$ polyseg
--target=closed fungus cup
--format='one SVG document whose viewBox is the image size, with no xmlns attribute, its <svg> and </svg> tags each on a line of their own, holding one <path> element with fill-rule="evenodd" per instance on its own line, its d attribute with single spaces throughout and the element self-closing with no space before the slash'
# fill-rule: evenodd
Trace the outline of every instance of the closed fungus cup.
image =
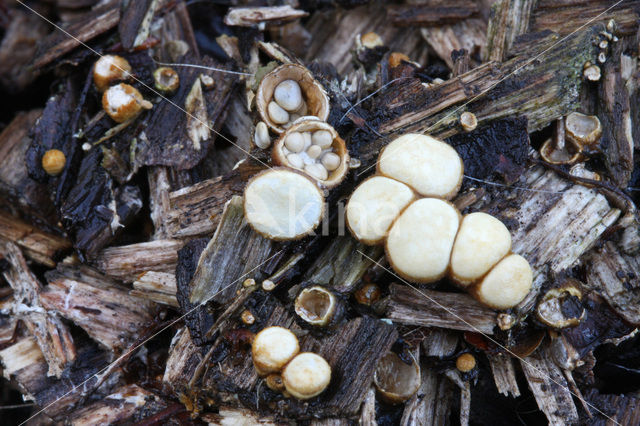
<svg viewBox="0 0 640 426">
<path fill-rule="evenodd" d="M 330 106 L 328 97 L 325 90 L 320 83 L 315 80 L 310 72 L 303 66 L 296 64 L 285 64 L 276 68 L 264 76 L 259 85 L 256 96 L 256 103 L 258 111 L 263 121 L 275 132 L 279 134 L 284 132 L 297 118 L 304 116 L 313 116 L 322 121 L 327 121 Z"/>
<path fill-rule="evenodd" d="M 144 99 L 139 91 L 134 87 L 124 83 L 119 84 L 111 87 L 104 92 L 102 99 L 102 105 L 105 112 L 116 122 L 121 123 L 133 119 L 145 109 L 152 109 L 152 104 Z"/>
<path fill-rule="evenodd" d="M 295 300 L 294 307 L 296 314 L 307 323 L 316 326 L 326 326 L 331 323 L 335 316 L 338 309 L 338 303 L 335 296 L 332 292 L 321 286 L 313 286 L 304 289 L 299 293 Z"/>
<path fill-rule="evenodd" d="M 264 376 L 281 371 L 283 367 L 297 355 L 300 350 L 298 340 L 294 333 L 285 328 L 277 326 L 271 326 L 260 331 L 254 338 L 252 344 L 252 357 L 254 366 L 257 372 L 260 376 Z"/>
<path fill-rule="evenodd" d="M 132 69 L 127 60 L 117 55 L 105 55 L 96 61 L 93 70 L 93 78 L 95 86 L 100 92 L 104 92 L 113 82 L 127 79 L 131 75 Z"/>
<path fill-rule="evenodd" d="M 308 177 L 295 171 L 284 168 L 273 168 L 260 173 L 251 179 L 245 188 L 244 195 L 244 211 L 246 220 L 254 230 L 267 238 L 280 241 L 298 239 L 310 234 L 320 223 L 324 208 L 324 198 L 317 185 Z"/>
<path fill-rule="evenodd" d="M 412 202 L 392 225 L 385 243 L 385 248 L 388 261 L 395 271 L 402 277 L 410 281 L 421 283 L 427 283 L 435 281 L 443 277 L 446 273 L 450 261 L 450 257 L 460 222 L 460 212 L 449 202 L 433 198 L 425 198 Z"/>
<path fill-rule="evenodd" d="M 413 396 L 419 388 L 421 383 L 421 377 L 420 368 L 414 358 L 410 364 L 406 364 L 395 352 L 389 352 L 379 360 L 374 376 L 374 383 L 381 398 L 385 401 L 392 404 L 396 404 L 404 402 Z"/>
<path fill-rule="evenodd" d="M 397 138 L 383 149 L 378 158 L 377 167 L 379 174 L 389 177 L 409 185 L 420 195 L 426 197 L 434 197 L 450 199 L 458 193 L 462 182 L 463 172 L 463 162 L 457 152 L 449 145 L 430 136 L 418 134 L 407 134 Z"/>
<path fill-rule="evenodd" d="M 360 241 L 366 244 L 373 245 L 383 243 L 393 222 L 405 208 L 409 204 L 415 199 L 414 191 L 408 186 L 396 180 L 381 176 L 372 176 L 361 183 L 351 195 L 346 206 L 346 223 L 352 234 Z"/>
<path fill-rule="evenodd" d="M 312 398 L 323 392 L 327 387 L 331 380 L 331 367 L 323 357 L 314 353 L 307 352 L 305 353 L 300 353 L 287 364 L 282 373 L 282 378 L 287 392 L 297 399 L 304 400 Z"/>
<path fill-rule="evenodd" d="M 533 280 L 533 275 L 529 262 L 520 255 L 512 254 L 503 259 L 472 289 L 472 293 L 478 301 L 494 309 L 506 309 L 514 307 L 522 301 L 530 291 Z"/>
<path fill-rule="evenodd" d="M 511 250 L 511 234 L 503 223 L 489 214 L 478 212 L 464 216 L 453 247 L 450 266 L 450 277 L 456 282 L 465 287 L 481 278 Z"/>
<path fill-rule="evenodd" d="M 299 170 L 317 181 L 319 185 L 325 188 L 330 188 L 334 187 L 343 181 L 349 169 L 349 155 L 344 141 L 331 125 L 317 119 L 304 117 L 300 119 L 282 134 L 274 144 L 272 152 L 272 158 L 275 164 Z"/>
</svg>

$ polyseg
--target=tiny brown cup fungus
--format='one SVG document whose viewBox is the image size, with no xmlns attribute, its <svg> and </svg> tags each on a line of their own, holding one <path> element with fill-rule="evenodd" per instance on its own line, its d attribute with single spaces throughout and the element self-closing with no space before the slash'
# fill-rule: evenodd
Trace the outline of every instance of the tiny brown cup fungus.
<svg viewBox="0 0 640 426">
<path fill-rule="evenodd" d="M 541 146 L 540 154 L 544 161 L 551 164 L 564 165 L 574 164 L 582 159 L 581 148 L 574 141 L 567 138 L 563 139 L 561 142 L 550 138 Z"/>
<path fill-rule="evenodd" d="M 362 46 L 369 49 L 373 49 L 376 47 L 383 46 L 384 42 L 378 34 L 374 32 L 369 32 L 364 34 L 360 38 L 360 42 Z"/>
<path fill-rule="evenodd" d="M 398 67 L 400 65 L 404 62 L 411 62 L 411 59 L 405 54 L 398 52 L 393 52 L 389 55 L 388 60 L 389 66 L 392 68 Z"/>
<path fill-rule="evenodd" d="M 456 367 L 459 371 L 463 373 L 467 373 L 473 370 L 476 366 L 476 360 L 474 356 L 470 353 L 462 353 L 456 360 Z"/>
<path fill-rule="evenodd" d="M 354 297 L 356 301 L 360 304 L 368 306 L 372 305 L 379 300 L 381 296 L 381 292 L 379 286 L 374 283 L 367 283 L 354 292 Z"/>
<path fill-rule="evenodd" d="M 393 268 L 401 277 L 414 282 L 427 283 L 435 281 L 443 277 L 447 271 L 454 242 L 460 222 L 460 214 L 454 206 L 443 200 L 431 198 L 425 198 L 416 201 L 409 205 L 393 224 L 389 232 L 385 246 L 388 261 Z"/>
<path fill-rule="evenodd" d="M 152 108 L 152 104 L 144 99 L 139 91 L 135 87 L 123 83 L 111 87 L 104 92 L 102 99 L 102 105 L 105 112 L 116 122 L 121 123 L 134 118 L 144 109 L 148 109 Z"/>
<path fill-rule="evenodd" d="M 573 142 L 580 147 L 580 151 L 597 151 L 600 138 L 602 134 L 602 129 L 600 121 L 596 116 L 591 116 L 576 112 L 572 112 L 565 118 L 565 129 L 567 139 Z"/>
<path fill-rule="evenodd" d="M 406 134 L 399 137 L 386 146 L 379 155 L 377 167 L 380 174 L 400 181 L 410 186 L 419 194 L 426 197 L 436 197 L 449 199 L 456 195 L 462 183 L 463 171 L 463 165 L 462 160 L 454 148 L 447 144 L 427 135 L 415 134 Z"/>
<path fill-rule="evenodd" d="M 325 288 L 320 286 L 313 286 L 304 289 L 299 293 L 295 300 L 294 306 L 296 314 L 307 323 L 316 326 L 325 326 L 332 322 L 337 310 L 337 304 L 336 296 L 331 292 Z"/>
<path fill-rule="evenodd" d="M 505 225 L 500 221 L 492 216 L 485 213 L 477 212 L 464 216 L 454 244 L 451 259 L 450 275 L 453 280 L 462 285 L 466 286 L 476 281 L 486 274 L 497 263 L 511 251 L 511 236 Z"/>
<path fill-rule="evenodd" d="M 565 279 L 560 287 L 550 289 L 545 293 L 538 305 L 536 311 L 537 318 L 543 323 L 551 327 L 558 329 L 575 326 L 584 318 L 585 312 L 581 302 L 582 298 L 582 293 L 579 283 L 573 279 Z"/>
<path fill-rule="evenodd" d="M 254 230 L 267 238 L 275 240 L 291 240 L 301 238 L 312 233 L 321 221 L 324 208 L 324 198 L 318 187 L 311 179 L 300 173 L 284 168 L 273 168 L 260 173 L 251 179 L 245 188 L 244 195 L 244 210 L 246 220 Z"/>
<path fill-rule="evenodd" d="M 63 171 L 66 164 L 66 159 L 65 154 L 61 151 L 57 149 L 52 149 L 47 151 L 46 151 L 42 158 L 42 166 L 45 172 L 51 176 L 57 176 Z"/>
<path fill-rule="evenodd" d="M 414 359 L 411 364 L 407 364 L 395 353 L 389 352 L 379 360 L 374 375 L 374 383 L 378 391 L 381 398 L 385 401 L 392 404 L 396 404 L 404 402 L 416 393 L 420 386 L 421 382 L 420 367 Z"/>
<path fill-rule="evenodd" d="M 409 186 L 395 180 L 382 176 L 372 176 L 361 183 L 351 195 L 346 206 L 346 219 L 347 225 L 353 235 L 359 240 L 370 245 L 382 243 L 387 234 L 393 222 L 409 203 L 415 199 L 415 194 Z"/>
<path fill-rule="evenodd" d="M 460 123 L 463 129 L 467 132 L 474 131 L 472 130 L 476 129 L 478 124 L 476 116 L 473 113 L 469 112 L 463 112 L 460 116 Z"/>
<path fill-rule="evenodd" d="M 274 373 L 269 375 L 265 378 L 265 382 L 267 386 L 268 387 L 272 390 L 276 392 L 281 392 L 285 390 L 285 388 L 284 383 L 280 374 Z"/>
<path fill-rule="evenodd" d="M 531 288 L 533 280 L 533 273 L 529 264 L 523 257 L 515 254 L 511 254 L 500 261 L 475 287 L 472 291 L 476 299 L 482 303 L 494 309 L 507 309 L 515 306 L 523 300 L 529 292 Z"/>
<path fill-rule="evenodd" d="M 277 326 L 271 326 L 262 330 L 254 337 L 252 345 L 252 355 L 254 367 L 260 376 L 265 376 L 271 373 L 277 373 L 298 354 L 300 350 L 298 340 L 294 333 L 285 328 Z"/>
<path fill-rule="evenodd" d="M 173 93 L 179 88 L 180 82 L 178 73 L 174 69 L 167 67 L 160 67 L 155 70 L 153 74 L 155 83 L 155 88 L 160 91 L 164 93 Z"/>
<path fill-rule="evenodd" d="M 132 69 L 127 60 L 119 56 L 113 55 L 105 55 L 96 61 L 93 71 L 93 79 L 97 89 L 101 92 L 103 92 L 115 81 L 128 79 L 131 74 Z"/>
<path fill-rule="evenodd" d="M 325 188 L 332 188 L 342 182 L 349 169 L 349 156 L 345 143 L 332 126 L 319 120 L 311 118 L 303 118 L 294 124 L 282 134 L 274 144 L 272 152 L 272 159 L 275 164 L 295 169 L 309 176 Z"/>
<path fill-rule="evenodd" d="M 287 392 L 297 399 L 304 400 L 312 398 L 323 392 L 327 387 L 331 380 L 331 367 L 323 357 L 314 353 L 305 352 L 307 353 L 300 353 L 287 364 L 282 373 L 282 378 Z"/>
<path fill-rule="evenodd" d="M 329 99 L 323 87 L 315 80 L 310 72 L 305 67 L 295 64 L 285 64 L 274 69 L 262 79 L 257 90 L 256 103 L 258 111 L 263 121 L 275 132 L 279 134 L 285 131 L 297 117 L 306 116 L 313 116 L 322 121 L 326 121 L 329 114 Z"/>
</svg>

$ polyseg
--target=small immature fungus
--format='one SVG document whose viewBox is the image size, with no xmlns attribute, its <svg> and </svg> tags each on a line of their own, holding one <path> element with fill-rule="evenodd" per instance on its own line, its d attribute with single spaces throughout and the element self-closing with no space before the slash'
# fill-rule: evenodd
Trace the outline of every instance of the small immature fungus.
<svg viewBox="0 0 640 426">
<path fill-rule="evenodd" d="M 246 186 L 244 194 L 244 208 L 246 220 L 255 231 L 268 238 L 276 240 L 288 240 L 297 239 L 309 234 L 320 224 L 324 207 L 324 198 L 319 189 L 311 179 L 299 173 L 283 168 L 275 168 L 263 172 L 252 178 Z"/>
<path fill-rule="evenodd" d="M 179 77 L 178 73 L 173 69 L 169 67 L 160 67 L 155 70 L 153 74 L 155 83 L 155 88 L 160 91 L 164 93 L 173 93 L 178 89 L 180 84 Z"/>
<path fill-rule="evenodd" d="M 378 172 L 383 175 L 397 180 L 408 185 L 421 195 L 427 197 L 435 197 L 450 199 L 457 193 L 462 183 L 463 165 L 461 158 L 451 146 L 432 137 L 418 134 L 406 134 L 396 139 L 384 148 L 378 158 Z"/>
<path fill-rule="evenodd" d="M 584 69 L 583 74 L 586 79 L 590 81 L 599 81 L 601 78 L 601 70 L 599 66 L 595 65 L 590 65 Z"/>
<path fill-rule="evenodd" d="M 360 42 L 363 47 L 370 49 L 384 45 L 384 42 L 378 34 L 374 32 L 369 32 L 360 36 Z"/>
<path fill-rule="evenodd" d="M 456 367 L 460 372 L 465 373 L 472 371 L 476 366 L 476 360 L 474 356 L 470 353 L 464 353 L 459 356 L 456 360 Z"/>
<path fill-rule="evenodd" d="M 307 323 L 316 326 L 326 326 L 332 321 L 337 309 L 337 303 L 336 296 L 331 292 L 325 288 L 320 286 L 312 286 L 301 291 L 296 298 L 294 306 L 296 314 Z"/>
<path fill-rule="evenodd" d="M 374 176 L 364 181 L 352 194 L 346 206 L 346 217 L 347 225 L 357 239 L 368 244 L 376 244 L 381 243 L 388 233 L 389 228 L 400 213 L 415 197 L 414 193 L 410 187 L 393 179 L 381 176 Z"/>
<path fill-rule="evenodd" d="M 47 151 L 46 151 L 42 158 L 42 166 L 45 172 L 51 176 L 57 176 L 63 171 L 66 164 L 66 159 L 65 154 L 61 151 L 57 149 L 52 149 Z"/>
<path fill-rule="evenodd" d="M 105 112 L 116 122 L 121 123 L 133 119 L 144 109 L 148 109 L 152 108 L 152 104 L 144 99 L 137 89 L 127 84 L 121 83 L 111 87 L 104 92 L 102 99 L 102 105 Z"/>
<path fill-rule="evenodd" d="M 275 164 L 296 169 L 316 180 L 322 187 L 331 188 L 342 182 L 348 172 L 349 158 L 345 143 L 332 126 L 314 118 L 300 120 L 283 133 L 274 144 L 272 157 Z"/>
<path fill-rule="evenodd" d="M 287 392 L 297 399 L 304 400 L 312 398 L 323 392 L 327 387 L 331 380 L 331 367 L 323 357 L 314 353 L 307 352 L 305 353 L 300 353 L 287 364 L 282 373 L 282 378 Z"/>
<path fill-rule="evenodd" d="M 329 99 L 323 87 L 315 80 L 310 72 L 305 67 L 295 64 L 285 64 L 274 69 L 261 80 L 256 96 L 256 103 L 258 111 L 263 121 L 275 132 L 279 134 L 289 127 L 299 118 L 305 116 L 312 116 L 322 121 L 328 119 L 329 109 Z"/>
<path fill-rule="evenodd" d="M 407 400 L 416 393 L 421 383 L 421 377 L 420 368 L 417 362 L 413 358 L 410 364 L 405 363 L 395 352 L 388 352 L 378 363 L 374 375 L 374 383 L 381 398 L 388 403 L 395 404 L 401 403 Z"/>
<path fill-rule="evenodd" d="M 93 71 L 93 78 L 95 86 L 100 92 L 104 92 L 112 83 L 121 80 L 125 80 L 131 76 L 132 68 L 126 59 L 116 55 L 105 55 L 96 61 Z"/>
<path fill-rule="evenodd" d="M 370 306 L 380 299 L 381 293 L 379 286 L 373 283 L 367 283 L 361 287 L 353 293 L 355 299 L 358 303 L 363 305 Z"/>
<path fill-rule="evenodd" d="M 469 132 L 476 129 L 478 124 L 476 116 L 473 113 L 469 112 L 463 112 L 460 117 L 460 123 L 463 129 L 467 132 Z"/>
<path fill-rule="evenodd" d="M 537 306 L 536 313 L 538 320 L 547 325 L 554 328 L 559 329 L 578 325 L 585 315 L 585 310 L 581 303 L 582 297 L 582 293 L 579 282 L 574 279 L 566 278 L 559 287 L 553 288 L 546 292 Z"/>
<path fill-rule="evenodd" d="M 404 278 L 414 282 L 427 283 L 435 281 L 443 277 L 447 271 L 451 252 L 458 229 L 461 216 L 454 206 L 443 200 L 432 198 L 425 198 L 413 202 L 397 219 L 390 229 L 385 248 L 388 260 L 396 272 Z"/>
<path fill-rule="evenodd" d="M 403 63 L 404 62 L 411 62 L 410 58 L 405 54 L 398 52 L 393 52 L 389 55 L 388 62 L 390 67 L 393 68 L 397 67 Z"/>
<path fill-rule="evenodd" d="M 285 328 L 277 326 L 271 326 L 260 331 L 254 338 L 252 345 L 252 356 L 254 365 L 259 375 L 265 376 L 271 373 L 277 373 L 291 360 L 297 355 L 300 349 L 297 337 L 289 330 Z"/>
<path fill-rule="evenodd" d="M 508 309 L 520 303 L 530 291 L 533 279 L 533 273 L 529 264 L 522 256 L 513 254 L 506 257 L 497 264 L 477 285 L 473 290 L 475 295 L 478 300 L 486 305 L 495 309 Z"/>
<path fill-rule="evenodd" d="M 492 267 L 508 254 L 511 248 L 511 236 L 505 225 L 497 219 L 485 213 L 478 212 L 469 214 L 464 217 L 456 238 L 451 257 L 451 265 L 450 274 L 453 280 L 462 285 L 466 286 L 476 281 L 486 274 Z"/>
</svg>

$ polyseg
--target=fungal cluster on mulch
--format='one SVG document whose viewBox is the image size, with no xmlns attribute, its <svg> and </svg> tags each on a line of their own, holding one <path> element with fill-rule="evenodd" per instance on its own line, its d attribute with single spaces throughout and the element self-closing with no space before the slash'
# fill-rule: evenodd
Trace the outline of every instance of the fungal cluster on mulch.
<svg viewBox="0 0 640 426">
<path fill-rule="evenodd" d="M 0 406 L 8 423 L 69 424 L 367 424 L 640 424 L 640 281 L 639 169 L 634 157 L 640 132 L 640 68 L 638 64 L 640 1 L 536 1 L 480 0 L 382 2 L 361 0 L 273 2 L 69 0 L 0 5 L 0 287 Z"/>
</svg>

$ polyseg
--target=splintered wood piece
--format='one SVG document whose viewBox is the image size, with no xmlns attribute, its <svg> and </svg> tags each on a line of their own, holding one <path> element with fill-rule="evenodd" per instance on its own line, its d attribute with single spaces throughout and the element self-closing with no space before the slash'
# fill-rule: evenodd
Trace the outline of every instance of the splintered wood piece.
<svg viewBox="0 0 640 426">
<path fill-rule="evenodd" d="M 146 300 L 130 296 L 126 288 L 117 284 L 105 276 L 85 267 L 75 268 L 63 266 L 59 266 L 57 270 L 51 271 L 46 274 L 48 284 L 40 295 L 43 306 L 47 309 L 54 310 L 84 329 L 92 338 L 114 352 L 119 352 L 136 340 L 153 321 L 155 308 L 155 304 Z"/>
<path fill-rule="evenodd" d="M 592 41 L 603 28 L 602 24 L 583 29 L 562 42 L 545 46 L 545 66 L 541 68 L 530 61 L 536 52 L 529 52 L 503 63 L 489 62 L 478 67 L 467 73 L 432 87 L 425 87 L 418 79 L 403 79 L 386 88 L 375 98 L 371 110 L 377 111 L 376 116 L 381 118 L 378 131 L 384 134 L 414 132 L 430 134 L 443 137 L 458 133 L 462 130 L 458 124 L 458 115 L 453 112 L 457 105 L 469 101 L 467 108 L 476 115 L 478 122 L 482 124 L 483 120 L 510 117 L 514 115 L 527 117 L 529 132 L 541 129 L 554 120 L 568 113 L 576 104 L 582 82 L 582 68 L 586 61 L 596 62 Z M 369 144 L 360 159 L 369 161 L 375 157 L 380 149 L 388 141 L 378 140 Z"/>
<path fill-rule="evenodd" d="M 83 43 L 86 43 L 113 28 L 117 25 L 120 19 L 120 13 L 119 2 L 114 0 L 108 0 L 107 2 L 101 3 L 95 8 L 64 28 L 66 33 L 60 31 L 56 29 L 41 41 L 37 52 L 34 58 L 32 66 L 35 68 L 40 68 L 50 63 L 68 53 Z"/>
<path fill-rule="evenodd" d="M 169 351 L 169 356 L 166 363 L 164 375 L 162 381 L 173 390 L 175 394 L 186 393 L 186 384 L 191 380 L 196 368 L 202 360 L 204 355 L 203 348 L 195 345 L 192 340 L 189 331 L 188 327 L 183 327 L 177 331 L 173 338 Z"/>
<path fill-rule="evenodd" d="M 447 423 L 451 408 L 455 397 L 456 397 L 454 385 L 445 377 L 432 369 L 422 366 L 421 370 L 422 378 L 421 386 L 413 397 L 406 403 L 400 424 L 404 426 L 418 425 L 425 426 L 435 426 Z"/>
<path fill-rule="evenodd" d="M 520 312 L 527 312 L 533 308 L 541 285 L 547 279 L 546 268 L 556 273 L 576 265 L 581 255 L 587 251 L 598 239 L 603 232 L 616 221 L 621 211 L 611 207 L 604 196 L 593 189 L 574 184 L 559 177 L 553 172 L 534 167 L 525 173 L 526 185 L 531 191 L 510 191 L 512 196 L 505 195 L 501 200 L 488 208 L 487 213 L 492 214 L 506 224 L 512 235 L 512 251 L 521 255 L 529 261 L 534 273 L 534 280 L 532 290 L 518 308 Z M 517 206 L 510 201 L 511 197 L 518 200 Z"/>
<path fill-rule="evenodd" d="M 152 239 L 159 240 L 167 238 L 167 216 L 170 209 L 169 194 L 171 187 L 169 180 L 168 171 L 166 167 L 162 166 L 149 166 L 147 176 L 149 187 L 149 193 L 150 217 L 154 225 L 154 233 Z"/>
<path fill-rule="evenodd" d="M 280 423 L 271 417 L 258 415 L 254 410 L 238 408 L 220 407 L 216 414 L 208 413 L 204 413 L 201 417 L 202 420 L 210 424 L 223 425 L 257 425 L 276 426 Z"/>
<path fill-rule="evenodd" d="M 453 355 L 457 347 L 459 338 L 455 332 L 444 329 L 434 328 L 429 330 L 429 334 L 422 342 L 423 349 L 426 356 L 444 358 Z"/>
<path fill-rule="evenodd" d="M 14 302 L 13 313 L 24 322 L 31 333 L 35 338 L 49 367 L 47 375 L 61 377 L 66 368 L 74 362 L 77 355 L 73 339 L 68 328 L 56 315 L 45 310 L 40 298 L 42 286 L 28 267 L 25 259 L 17 246 L 10 242 L 0 239 L 0 254 L 11 266 L 3 273 L 4 277 L 13 289 Z"/>
<path fill-rule="evenodd" d="M 366 246 L 348 235 L 340 237 L 335 237 L 317 257 L 306 271 L 305 276 L 306 281 L 327 286 L 341 293 L 347 293 L 352 291 L 365 273 L 383 254 L 382 246 Z"/>
<path fill-rule="evenodd" d="M 464 49 L 468 51 L 470 55 L 476 57 L 482 47 L 486 45 L 486 41 L 487 25 L 485 20 L 480 18 L 470 18 L 451 25 L 435 26 L 420 29 L 420 32 L 423 39 L 450 68 L 454 69 L 454 62 L 452 58 L 452 52 L 457 50 Z"/>
<path fill-rule="evenodd" d="M 375 407 L 376 409 L 376 392 L 375 387 L 371 387 L 367 392 L 361 409 L 359 420 L 359 425 L 373 426 L 377 426 Z"/>
<path fill-rule="evenodd" d="M 599 421 L 603 423 L 607 422 L 612 423 L 612 419 L 620 424 L 625 425 L 640 424 L 640 398 L 635 397 L 628 395 L 619 395 L 613 394 L 609 395 L 601 394 L 596 388 L 591 388 L 586 392 L 585 397 L 591 406 L 592 412 L 596 419 L 594 423 Z M 605 413 L 610 417 L 604 418 L 600 412 Z M 594 405 L 601 411 L 598 412 L 593 409 Z"/>
<path fill-rule="evenodd" d="M 594 290 L 604 297 L 612 308 L 627 321 L 635 325 L 640 324 L 640 306 L 637 289 L 639 284 L 638 279 L 640 275 L 640 259 L 636 256 L 623 255 L 613 242 L 606 242 L 602 247 L 593 251 L 584 259 L 584 263 L 587 267 L 587 276 L 586 283 L 589 288 Z"/>
<path fill-rule="evenodd" d="M 493 375 L 494 381 L 498 392 L 506 396 L 510 396 L 515 398 L 520 396 L 520 391 L 518 386 L 512 357 L 499 354 L 495 355 L 487 354 Z"/>
<path fill-rule="evenodd" d="M 54 258 L 66 251 L 71 250 L 71 242 L 64 238 L 41 230 L 3 212 L 0 212 L 0 237 L 4 238 L 14 243 L 24 250 L 25 255 L 39 263 L 43 264 L 49 267 L 54 267 L 56 263 Z"/>
<path fill-rule="evenodd" d="M 532 354 L 520 361 L 521 366 L 530 388 L 534 396 L 541 411 L 545 414 L 550 425 L 563 425 L 570 424 L 578 420 L 578 413 L 566 381 L 561 369 L 553 362 L 553 356 L 550 352 L 548 344 L 545 344 Z"/>
<path fill-rule="evenodd" d="M 483 55 L 487 61 L 503 61 L 517 36 L 528 32 L 529 23 L 532 10 L 537 0 L 502 0 L 493 4 L 491 8 L 491 17 L 489 21 L 487 33 L 487 44 Z"/>
<path fill-rule="evenodd" d="M 131 244 L 132 245 L 110 247 L 103 250 L 98 256 L 95 262 L 95 266 L 107 276 L 127 282 L 132 282 L 138 279 L 140 275 L 150 271 L 172 273 L 174 274 L 178 258 L 178 251 L 185 243 L 179 240 L 156 240 L 150 242 Z"/>
<path fill-rule="evenodd" d="M 640 7 L 640 1 L 634 0 L 621 2 L 612 8 L 613 4 L 607 0 L 592 0 L 586 3 L 575 1 L 542 0 L 537 2 L 536 6 L 531 16 L 530 31 L 534 32 L 548 29 L 563 35 L 569 34 L 583 26 L 596 22 L 606 23 L 611 19 L 615 19 L 618 37 L 635 34 L 638 29 L 638 11 Z"/>
<path fill-rule="evenodd" d="M 243 203 L 242 197 L 234 196 L 227 204 L 215 234 L 201 255 L 195 274 L 190 285 L 190 303 L 196 304 L 209 300 L 222 304 L 228 303 L 235 297 L 237 289 L 242 287 L 242 282 L 252 270 L 256 275 L 260 270 L 260 266 L 276 253 L 278 244 L 261 236 L 252 230 L 244 218 Z"/>
<path fill-rule="evenodd" d="M 17 383 L 26 400 L 34 401 L 38 406 L 45 408 L 44 414 L 54 418 L 67 414 L 69 408 L 83 397 L 82 390 L 91 388 L 97 382 L 96 374 L 107 365 L 109 358 L 106 352 L 98 349 L 96 345 L 87 339 L 77 347 L 77 357 L 75 367 L 69 370 L 69 375 L 59 379 L 47 375 L 48 366 L 35 339 L 30 336 L 24 336 L 10 346 L 0 350 L 0 360 L 4 367 L 2 372 L 4 377 Z M 74 384 L 84 383 L 82 388 L 75 388 Z"/>
<path fill-rule="evenodd" d="M 180 189 L 169 194 L 170 210 L 166 213 L 165 223 L 167 235 L 173 238 L 181 238 L 212 234 L 218 225 L 227 201 L 234 195 L 241 195 L 248 179 L 253 175 L 264 168 L 264 166 L 244 161 L 239 167 L 225 175 L 211 179 Z"/>
<path fill-rule="evenodd" d="M 151 300 L 157 303 L 163 304 L 175 307 L 180 307 L 176 297 L 177 287 L 174 273 L 148 271 L 139 276 L 133 283 L 133 289 L 128 293 L 132 296 Z"/>
<path fill-rule="evenodd" d="M 142 418 L 150 416 L 166 407 L 167 403 L 160 398 L 155 394 L 146 390 L 135 384 L 130 384 L 119 387 L 99 401 L 86 405 L 72 413 L 69 417 L 68 421 L 75 426 L 88 426 L 98 424 L 108 424 L 126 421 L 135 418 Z"/>
<path fill-rule="evenodd" d="M 403 324 L 445 328 L 457 330 L 472 331 L 479 331 L 489 334 L 493 334 L 493 329 L 496 324 L 496 312 L 482 305 L 470 296 L 462 293 L 450 293 L 427 290 L 418 291 L 406 285 L 398 284 L 391 284 L 390 289 L 390 295 L 387 306 L 386 315 L 389 319 Z"/>
<path fill-rule="evenodd" d="M 260 25 L 278 25 L 308 16 L 307 11 L 295 9 L 288 5 L 282 6 L 260 7 L 230 8 L 224 19 L 224 23 L 229 26 L 252 27 Z"/>
<path fill-rule="evenodd" d="M 157 0 L 143 0 L 129 3 L 123 10 L 118 27 L 121 42 L 124 49 L 131 50 L 143 44 L 149 36 L 150 31 L 150 27 L 153 21 L 153 16 L 160 2 Z"/>
<path fill-rule="evenodd" d="M 477 2 L 466 0 L 458 0 L 454 1 L 449 1 L 444 4 L 437 2 L 432 2 L 436 4 L 429 4 L 392 6 L 388 8 L 393 24 L 400 26 L 406 25 L 429 26 L 433 25 L 437 26 L 454 23 L 458 21 L 466 19 L 478 14 L 479 10 Z"/>
</svg>

